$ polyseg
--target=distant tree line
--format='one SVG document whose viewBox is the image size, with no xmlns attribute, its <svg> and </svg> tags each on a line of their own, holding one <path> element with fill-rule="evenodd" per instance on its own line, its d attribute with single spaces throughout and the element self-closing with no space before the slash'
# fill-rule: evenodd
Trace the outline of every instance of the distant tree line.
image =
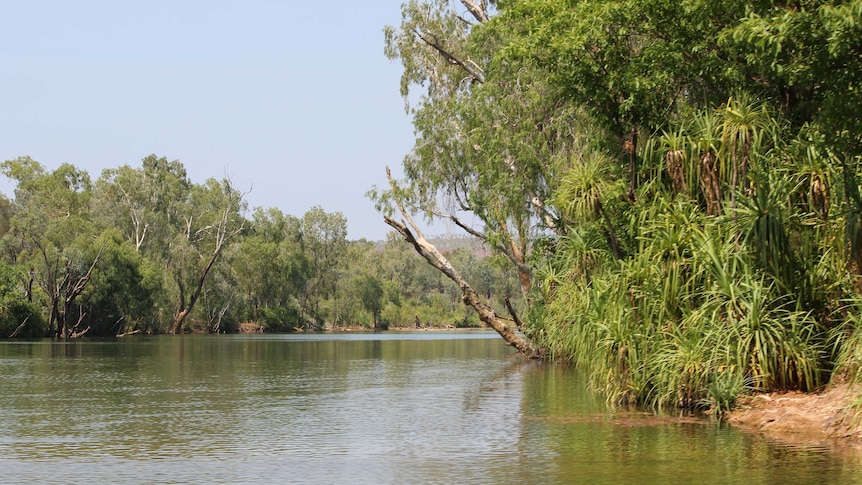
<svg viewBox="0 0 862 485">
<path fill-rule="evenodd" d="M 315 206 L 299 218 L 272 208 L 247 208 L 243 192 L 228 179 L 192 183 L 182 163 L 150 154 L 139 167 L 127 166 L 104 170 L 95 182 L 86 171 L 67 164 L 52 170 L 25 156 L 0 164 L 0 172 L 15 183 L 14 197 L 0 197 L 0 338 L 50 336 L 62 338 L 119 335 L 131 333 L 238 332 L 240 328 L 271 331 L 349 327 L 385 328 L 389 326 L 476 326 L 480 322 L 462 307 L 458 289 L 392 236 L 385 242 L 347 241 L 347 218 Z M 512 278 L 494 258 L 484 257 L 480 248 L 458 241 L 449 254 L 469 271 L 487 294 L 511 294 Z"/>
</svg>

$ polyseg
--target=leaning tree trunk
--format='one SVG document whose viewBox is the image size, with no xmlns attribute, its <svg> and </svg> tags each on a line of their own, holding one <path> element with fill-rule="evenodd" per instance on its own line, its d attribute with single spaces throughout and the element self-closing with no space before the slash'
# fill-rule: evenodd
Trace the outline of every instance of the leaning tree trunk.
<svg viewBox="0 0 862 485">
<path fill-rule="evenodd" d="M 426 261 L 458 285 L 462 293 L 462 301 L 476 311 L 481 321 L 491 327 L 503 338 L 506 343 L 515 348 L 522 354 L 531 357 L 538 357 L 543 356 L 541 350 L 536 348 L 517 331 L 517 324 L 515 320 L 501 317 L 488 305 L 482 301 L 479 295 L 436 247 L 427 240 L 399 201 L 395 201 L 398 208 L 405 221 L 399 222 L 390 217 L 384 217 L 385 222 L 403 236 Z M 391 183 L 393 183 L 388 168 L 387 175 Z"/>
<path fill-rule="evenodd" d="M 177 334 L 181 333 L 182 325 L 185 319 L 195 305 L 201 294 L 206 278 L 219 255 L 221 250 L 221 246 L 217 246 L 210 258 L 208 263 L 205 267 L 198 279 L 195 289 L 189 299 L 188 303 L 185 302 L 184 293 L 182 290 L 182 284 L 180 284 L 181 291 L 180 300 L 180 305 L 174 316 L 174 320 L 169 333 Z"/>
<path fill-rule="evenodd" d="M 186 302 L 183 282 L 178 280 L 180 292 L 179 304 L 169 333 L 181 334 L 183 322 L 193 309 L 201 294 L 208 275 L 228 242 L 244 230 L 244 221 L 232 228 L 231 215 L 240 208 L 244 194 L 234 191 L 229 179 L 225 179 L 224 183 L 227 196 L 226 204 L 219 217 L 209 228 L 215 231 L 215 245 L 212 253 L 206 265 L 201 272 L 198 278 L 194 289 Z"/>
</svg>

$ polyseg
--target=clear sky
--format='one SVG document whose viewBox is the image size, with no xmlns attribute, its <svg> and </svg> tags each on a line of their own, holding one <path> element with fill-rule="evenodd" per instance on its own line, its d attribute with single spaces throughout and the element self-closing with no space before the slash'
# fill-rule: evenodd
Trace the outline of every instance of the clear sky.
<svg viewBox="0 0 862 485">
<path fill-rule="evenodd" d="M 375 184 L 385 186 L 385 165 L 400 173 L 401 160 L 413 143 L 412 128 L 399 93 L 400 65 L 384 57 L 382 27 L 400 22 L 400 0 L 333 0 L 317 2 L 288 0 L 26 0 L 0 3 L 0 161 L 28 155 L 51 170 L 66 162 L 88 171 L 94 181 L 104 169 L 127 164 L 139 168 L 141 159 L 151 153 L 182 161 L 194 183 L 227 175 L 241 188 L 252 190 L 247 199 L 251 206 L 274 207 L 299 217 L 315 204 L 348 217 L 348 238 L 383 239 L 389 229 L 364 194 Z M 1 177 L 0 190 L 10 195 L 12 185 Z"/>
</svg>

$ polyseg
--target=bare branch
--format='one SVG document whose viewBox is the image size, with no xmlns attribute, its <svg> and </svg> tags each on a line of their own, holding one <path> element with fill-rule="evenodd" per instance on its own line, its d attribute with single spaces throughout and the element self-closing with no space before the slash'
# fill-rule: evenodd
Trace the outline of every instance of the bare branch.
<svg viewBox="0 0 862 485">
<path fill-rule="evenodd" d="M 66 290 L 66 304 L 70 305 L 79 294 L 84 290 L 92 275 L 94 269 L 100 258 L 102 251 L 107 243 L 106 239 L 102 244 L 99 250 L 87 272 L 77 280 L 74 286 Z"/>
<path fill-rule="evenodd" d="M 559 233 L 559 226 L 550 212 L 548 212 L 542 200 L 536 196 L 532 196 L 530 202 L 536 212 L 540 217 L 547 228 Z"/>
<path fill-rule="evenodd" d="M 478 3 L 474 2 L 470 0 L 461 0 L 461 2 L 473 16 L 477 21 L 481 23 L 485 23 L 489 21 L 489 18 L 487 14 L 487 3 L 483 0 Z"/>
<path fill-rule="evenodd" d="M 457 65 L 468 74 L 476 81 L 480 83 L 484 83 L 484 75 L 473 62 L 469 62 L 472 66 L 463 61 L 448 51 L 437 41 L 436 36 L 423 34 L 418 29 L 413 29 L 414 34 L 427 45 L 431 47 L 444 57 L 450 64 Z"/>
<path fill-rule="evenodd" d="M 7 337 L 9 338 L 13 338 L 17 336 L 18 334 L 24 327 L 28 321 L 29 320 L 29 316 L 25 317 L 21 324 L 17 326 L 15 330 Z"/>
<path fill-rule="evenodd" d="M 507 294 L 504 298 L 505 305 L 518 329 L 522 328 L 522 323 L 517 315 L 517 313 L 514 309 L 511 303 L 509 296 Z"/>
</svg>

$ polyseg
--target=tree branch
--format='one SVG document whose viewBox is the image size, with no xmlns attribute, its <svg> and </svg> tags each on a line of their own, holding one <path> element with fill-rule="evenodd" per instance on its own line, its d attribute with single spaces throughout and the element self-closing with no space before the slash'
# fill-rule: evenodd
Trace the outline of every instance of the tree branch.
<svg viewBox="0 0 862 485">
<path fill-rule="evenodd" d="M 87 272 L 81 277 L 77 281 L 66 293 L 66 305 L 70 305 L 79 294 L 84 290 L 92 275 L 94 269 L 100 258 L 102 251 L 107 243 L 106 239 L 102 244 L 99 250 Z"/>
<path fill-rule="evenodd" d="M 461 0 L 461 2 L 473 16 L 477 21 L 481 23 L 485 23 L 489 21 L 489 18 L 487 14 L 487 3 L 483 0 L 478 4 L 470 0 Z"/>
<path fill-rule="evenodd" d="M 480 319 L 492 328 L 510 345 L 514 347 L 523 354 L 532 357 L 540 356 L 540 352 L 506 323 L 507 319 L 499 317 L 494 310 L 482 301 L 478 294 L 451 264 L 445 256 L 432 244 L 428 241 L 397 198 L 393 198 L 395 203 L 405 222 L 399 222 L 388 216 L 384 217 L 385 222 L 403 236 L 424 259 L 458 285 L 462 292 L 462 300 L 476 311 Z M 396 188 L 388 166 L 386 170 L 387 176 L 394 193 Z"/>
<path fill-rule="evenodd" d="M 519 318 L 516 312 L 511 303 L 509 296 L 505 296 L 504 299 L 505 305 L 518 329 L 522 328 L 522 323 Z"/>
<path fill-rule="evenodd" d="M 431 35 L 427 36 L 422 33 L 417 29 L 413 29 L 414 34 L 427 45 L 431 47 L 444 57 L 450 64 L 457 65 L 479 83 L 484 83 L 484 75 L 475 67 L 475 63 L 469 62 L 474 65 L 472 67 L 449 52 L 440 45 L 435 36 Z"/>
<path fill-rule="evenodd" d="M 535 195 L 530 198 L 530 203 L 533 207 L 547 228 L 560 235 L 560 229 L 554 217 L 546 208 L 542 200 Z"/>
</svg>

